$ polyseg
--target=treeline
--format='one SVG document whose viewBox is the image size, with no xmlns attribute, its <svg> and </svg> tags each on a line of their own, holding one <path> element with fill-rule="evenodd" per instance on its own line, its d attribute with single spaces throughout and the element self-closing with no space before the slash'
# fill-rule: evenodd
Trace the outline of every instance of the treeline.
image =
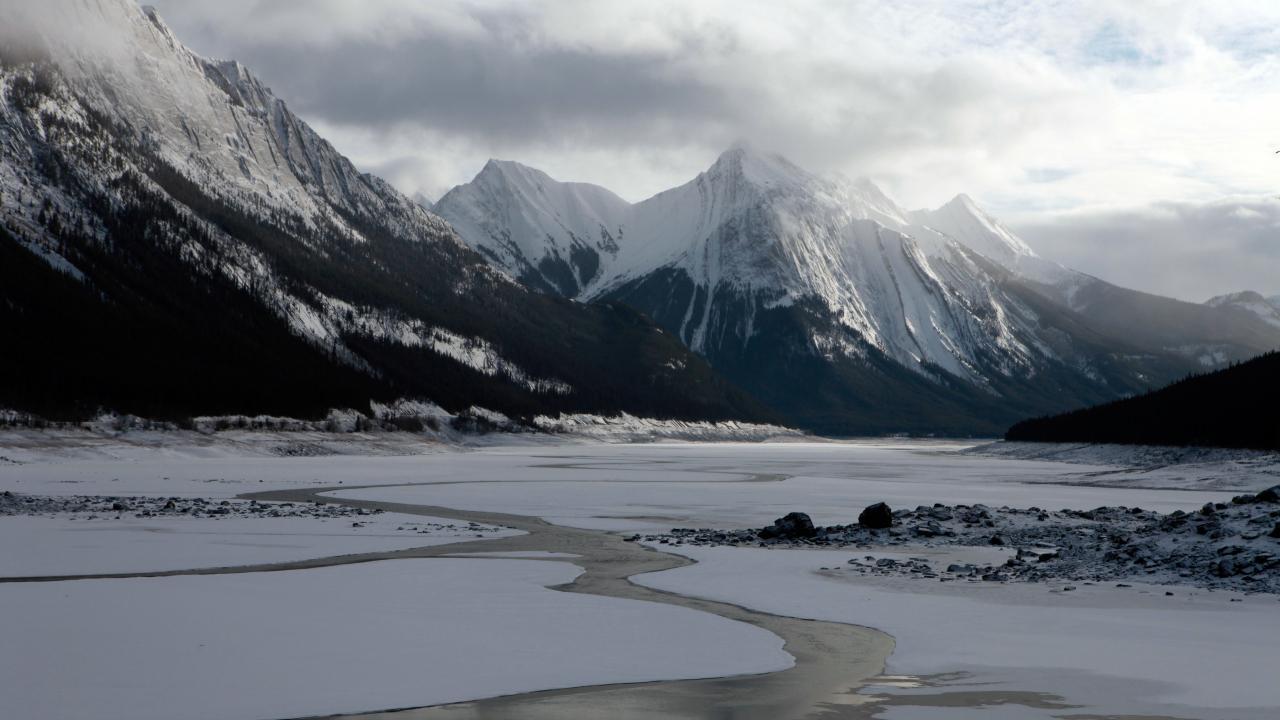
<svg viewBox="0 0 1280 720">
<path fill-rule="evenodd" d="M 1272 352 L 1212 373 L 1190 377 L 1161 389 L 1130 398 L 1059 415 L 1023 421 L 1008 430 L 1005 439 L 1015 441 L 1071 442 L 1196 446 L 1280 450 L 1280 352 Z"/>
</svg>

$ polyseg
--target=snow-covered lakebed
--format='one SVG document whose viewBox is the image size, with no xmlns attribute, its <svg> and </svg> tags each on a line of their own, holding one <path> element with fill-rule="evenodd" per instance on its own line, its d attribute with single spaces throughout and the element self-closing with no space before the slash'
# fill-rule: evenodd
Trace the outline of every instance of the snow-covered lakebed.
<svg viewBox="0 0 1280 720">
<path fill-rule="evenodd" d="M 281 717 L 421 705 L 555 687 L 766 672 L 789 665 L 777 638 L 759 629 L 690 610 L 542 590 L 574 577 L 574 559 L 527 550 L 528 555 L 383 561 L 358 566 L 221 576 L 0 584 L 0 604 L 33 621 L 25 643 L 0 646 L 0 705 L 2 716 L 76 716 L 104 682 L 128 683 L 135 698 L 179 698 L 188 679 L 203 677 L 234 687 L 277 673 L 281 681 L 231 693 L 203 692 L 198 701 L 215 717 Z M 675 527 L 757 528 L 790 511 L 808 512 L 821 524 L 852 523 L 863 506 L 882 500 L 901 507 L 942 502 L 1061 508 L 1132 505 L 1163 511 L 1187 510 L 1274 483 L 1274 475 L 1233 472 L 1230 488 L 1170 479 L 1171 490 L 1153 487 L 1150 472 L 1136 488 L 1122 468 L 959 454 L 965 444 L 894 442 L 847 443 L 574 445 L 498 447 L 407 456 L 243 457 L 227 452 L 199 458 L 173 452 L 133 453 L 127 460 L 79 459 L 63 451 L 0 466 L 0 490 L 32 496 L 105 496 L 224 500 L 248 491 L 330 487 L 334 496 L 542 517 L 563 525 L 626 532 L 662 532 Z M 891 632 L 899 642 L 886 671 L 923 677 L 921 689 L 870 688 L 888 699 L 877 711 L 885 717 L 972 717 L 945 705 L 947 691 L 1017 691 L 999 702 L 1048 697 L 1080 714 L 1137 713 L 1196 717 L 1273 717 L 1280 701 L 1269 676 L 1280 646 L 1280 604 L 1275 596 L 1087 586 L 1068 593 L 1048 584 L 924 584 L 832 571 L 860 552 L 677 547 L 699 564 L 637 578 L 640 583 L 779 613 L 868 625 Z M 362 529 L 334 519 L 284 530 L 284 518 L 0 518 L 6 548 L 36 545 L 0 573 L 29 574 L 42 563 L 83 572 L 263 562 L 401 548 L 427 536 L 403 530 L 405 520 L 386 512 Z M 261 658 L 215 673 L 198 658 L 211 637 L 225 653 Z M 148 607 L 164 608 L 173 623 L 193 625 L 170 642 L 146 619 Z M 213 543 L 193 542 L 167 523 L 218 523 Z M 293 656 L 276 645 L 303 634 L 306 672 L 279 671 Z M 619 625 L 628 635 L 568 632 L 552 618 L 569 616 L 585 628 Z M 123 700 L 95 705 L 93 717 L 139 717 Z M 493 614 L 537 632 L 495 633 Z M 274 616 L 291 615 L 292 635 L 263 629 Z M 930 687 L 948 673 L 968 673 L 960 688 Z M 55 617 L 75 617 L 58 633 L 41 632 Z M 942 693 L 929 707 L 911 705 L 910 696 Z M 209 546 L 235 545 L 234 554 L 209 556 Z M 141 648 L 140 654 L 109 650 L 122 643 Z M 1025 706 L 1019 718 L 1050 711 Z M 174 690 L 148 694 L 154 681 Z M 279 527 L 288 543 L 269 540 Z"/>
</svg>

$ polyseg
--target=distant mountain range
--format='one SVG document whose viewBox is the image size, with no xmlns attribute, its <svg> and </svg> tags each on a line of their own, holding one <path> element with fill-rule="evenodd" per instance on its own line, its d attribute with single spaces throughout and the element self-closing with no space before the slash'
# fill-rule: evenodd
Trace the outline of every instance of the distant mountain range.
<svg viewBox="0 0 1280 720">
<path fill-rule="evenodd" d="M 95 43 L 76 33 L 31 38 L 30 48 L 0 47 L 0 337 L 0 406 L 60 417 L 82 417 L 103 408 L 163 418 L 222 413 L 322 414 L 330 407 L 367 408 L 371 399 L 426 398 L 454 411 L 476 405 L 514 415 L 576 411 L 684 418 L 772 419 L 773 414 L 711 370 L 706 362 L 640 314 L 619 304 L 585 305 L 527 289 L 492 267 L 460 240 L 449 225 L 377 177 L 359 172 L 238 62 L 205 60 L 184 47 L 153 10 L 140 8 L 131 0 L 87 0 L 22 11 L 47 14 L 42 27 L 91 28 Z"/>
<path fill-rule="evenodd" d="M 1280 347 L 1280 332 L 1251 297 L 1195 305 L 1127 290 L 1049 262 L 963 194 L 937 210 L 906 211 L 866 180 L 819 177 L 775 155 L 734 146 L 691 182 L 634 205 L 597 186 L 560 182 L 516 162 L 490 161 L 475 179 L 435 201 L 403 195 L 375 176 L 360 172 L 239 63 L 205 59 L 185 48 L 154 11 L 125 0 L 87 0 L 22 10 L 49 14 L 42 26 L 93 28 L 94 43 L 75 33 L 32 36 L 28 47 L 0 47 L 0 337 L 0 407 L 77 418 L 107 409 L 165 418 L 221 413 L 313 415 L 403 397 L 428 399 L 456 412 L 475 405 L 519 417 L 574 412 L 679 418 L 781 421 L 825 433 L 997 434 L 1015 420 L 1112 400 Z"/>
<path fill-rule="evenodd" d="M 1236 309 L 1256 316 L 1265 322 L 1275 327 L 1280 327 L 1280 295 L 1265 297 L 1253 290 L 1218 296 L 1210 299 L 1205 304 L 1212 307 Z"/>
<path fill-rule="evenodd" d="M 432 207 L 481 255 L 528 286 L 588 303 L 619 302 L 644 312 L 734 381 L 797 424 L 828 433 L 901 432 L 996 433 L 1021 418 L 1114 399 L 1280 347 L 1280 329 L 1238 308 L 1187 303 L 1128 290 L 1050 262 L 963 194 L 937 210 L 905 211 L 869 181 L 819 177 L 780 157 L 739 145 L 690 182 L 633 205 L 597 185 L 561 182 L 517 162 L 491 160 L 471 182 L 451 190 Z"/>
</svg>

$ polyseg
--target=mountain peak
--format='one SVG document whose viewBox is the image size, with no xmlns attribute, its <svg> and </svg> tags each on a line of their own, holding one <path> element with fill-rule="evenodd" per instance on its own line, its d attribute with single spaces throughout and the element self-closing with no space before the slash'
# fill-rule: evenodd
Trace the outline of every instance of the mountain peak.
<svg viewBox="0 0 1280 720">
<path fill-rule="evenodd" d="M 557 182 L 542 171 L 515 161 L 490 158 L 476 176 L 474 181 L 483 184 L 505 184 L 518 185 L 552 183 Z"/>
<path fill-rule="evenodd" d="M 182 44 L 176 35 L 160 15 L 156 7 L 149 5 L 144 5 L 139 8 L 145 17 L 160 35 L 171 47 L 175 48 L 182 47 Z"/>
<path fill-rule="evenodd" d="M 528 167 L 518 162 L 509 160 L 504 160 L 496 158 L 489 158 L 483 167 L 480 174 L 489 173 L 506 173 L 523 169 L 529 169 Z"/>
<path fill-rule="evenodd" d="M 806 184 L 815 179 L 812 175 L 779 154 L 762 152 L 745 142 L 736 142 L 720 155 L 704 175 L 712 179 L 722 178 L 732 182 L 743 182 L 764 188 L 788 187 Z"/>
<path fill-rule="evenodd" d="M 933 229 L 945 233 L 969 248 L 1007 267 L 1017 267 L 1021 258 L 1037 257 L 1035 252 L 1022 240 L 985 211 L 968 194 L 962 193 L 935 210 L 924 210 L 911 213 L 912 217 Z"/>
<path fill-rule="evenodd" d="M 1218 308 L 1233 308 L 1251 313 L 1272 326 L 1280 327 L 1280 296 L 1271 298 L 1264 297 L 1261 293 L 1249 290 L 1215 296 L 1204 303 L 1208 306 Z"/>
<path fill-rule="evenodd" d="M 1269 302 L 1260 292 L 1248 290 L 1237 292 L 1219 295 L 1211 298 L 1204 303 L 1207 305 L 1215 307 L 1229 304 L 1258 302 L 1259 303 Z"/>
<path fill-rule="evenodd" d="M 985 212 L 969 194 L 965 193 L 960 193 L 941 207 L 946 208 L 950 208 L 962 210 L 972 214 L 986 216 Z"/>
</svg>

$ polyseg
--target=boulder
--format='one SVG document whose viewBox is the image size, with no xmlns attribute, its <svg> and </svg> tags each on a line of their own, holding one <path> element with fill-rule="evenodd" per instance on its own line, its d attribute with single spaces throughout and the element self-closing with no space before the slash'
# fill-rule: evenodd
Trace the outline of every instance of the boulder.
<svg viewBox="0 0 1280 720">
<path fill-rule="evenodd" d="M 1280 503 L 1280 485 L 1276 485 L 1257 493 L 1254 497 L 1254 502 Z"/>
<path fill-rule="evenodd" d="M 807 514 L 799 512 L 792 512 L 781 518 L 776 519 L 771 527 L 764 528 L 760 533 L 760 537 L 765 538 L 779 537 L 784 538 L 809 538 L 815 535 L 816 531 L 811 519 Z"/>
<path fill-rule="evenodd" d="M 882 502 L 878 502 L 865 508 L 858 517 L 858 521 L 861 526 L 871 529 L 883 529 L 891 527 L 893 523 L 893 518 L 892 511 L 886 503 Z"/>
</svg>

